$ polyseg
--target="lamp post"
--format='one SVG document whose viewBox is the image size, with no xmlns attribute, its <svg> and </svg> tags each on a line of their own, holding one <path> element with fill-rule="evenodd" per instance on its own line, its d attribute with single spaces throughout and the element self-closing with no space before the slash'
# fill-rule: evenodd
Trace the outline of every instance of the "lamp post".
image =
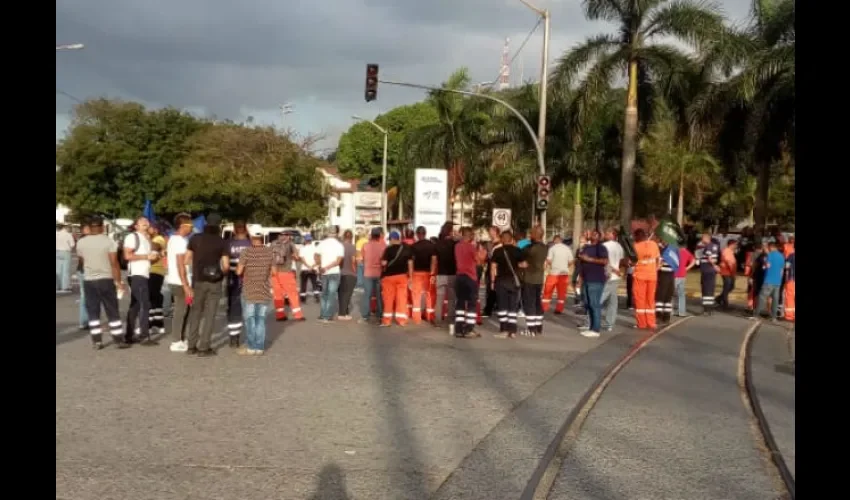
<svg viewBox="0 0 850 500">
<path fill-rule="evenodd" d="M 85 47 L 84 44 L 80 43 L 74 43 L 76 44 L 71 44 L 57 45 L 56 47 L 56 51 L 60 51 L 79 50 L 83 49 Z"/>
<path fill-rule="evenodd" d="M 550 23 L 550 14 L 548 10 L 537 8 L 525 0 L 520 0 L 521 3 L 543 18 L 544 24 L 542 59 L 539 92 L 539 107 L 538 136 L 538 141 L 541 154 L 545 155 L 545 146 L 547 110 L 547 88 L 549 57 Z M 543 229 L 545 239 L 546 217 L 546 211 L 541 209 L 540 222 Z M 540 173 L 545 176 L 545 171 Z"/>
<path fill-rule="evenodd" d="M 383 134 L 382 176 L 381 202 L 382 206 L 381 219 L 381 225 L 386 235 L 387 232 L 387 220 L 388 216 L 387 203 L 387 187 L 386 183 L 387 179 L 387 166 L 388 144 L 388 131 L 373 121 L 365 119 L 354 114 L 351 118 L 357 121 L 363 121 L 370 124 Z"/>
</svg>

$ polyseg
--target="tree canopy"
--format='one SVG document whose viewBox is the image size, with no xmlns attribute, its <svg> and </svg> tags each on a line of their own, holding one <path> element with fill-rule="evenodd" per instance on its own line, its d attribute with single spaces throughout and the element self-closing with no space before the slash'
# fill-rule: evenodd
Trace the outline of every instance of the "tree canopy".
<svg viewBox="0 0 850 500">
<path fill-rule="evenodd" d="M 76 108 L 69 133 L 57 146 L 56 165 L 57 202 L 66 205 L 77 215 L 102 214 L 113 217 L 132 217 L 140 213 L 146 199 L 151 199 L 158 214 L 171 214 L 183 211 L 198 212 L 217 211 L 226 217 L 246 217 L 259 222 L 286 224 L 319 220 L 324 214 L 323 186 L 316 170 L 322 163 L 286 134 L 274 129 L 204 120 L 172 108 L 149 110 L 136 103 L 100 99 L 82 103 Z"/>
</svg>

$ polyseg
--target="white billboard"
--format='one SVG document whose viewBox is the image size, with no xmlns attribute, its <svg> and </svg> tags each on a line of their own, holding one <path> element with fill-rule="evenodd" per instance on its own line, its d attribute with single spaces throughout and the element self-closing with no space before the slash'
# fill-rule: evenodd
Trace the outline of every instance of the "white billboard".
<svg viewBox="0 0 850 500">
<path fill-rule="evenodd" d="M 438 236 L 440 228 L 448 219 L 447 207 L 448 187 L 448 180 L 447 171 L 443 169 L 415 169 L 414 221 L 415 227 L 423 226 L 427 229 L 427 237 Z"/>
</svg>

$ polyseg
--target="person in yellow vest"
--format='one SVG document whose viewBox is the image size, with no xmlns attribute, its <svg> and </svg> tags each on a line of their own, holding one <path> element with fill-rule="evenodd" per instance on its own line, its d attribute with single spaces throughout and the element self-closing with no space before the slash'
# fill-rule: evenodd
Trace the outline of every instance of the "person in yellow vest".
<svg viewBox="0 0 850 500">
<path fill-rule="evenodd" d="M 365 232 L 361 230 L 358 230 L 355 244 L 356 256 L 356 283 L 355 288 L 362 290 L 364 285 L 364 266 L 362 252 L 363 247 L 369 240 Z"/>
<path fill-rule="evenodd" d="M 149 295 L 150 299 L 149 326 L 152 331 L 156 327 L 157 333 L 165 334 L 164 315 L 164 298 L 162 290 L 164 283 L 166 271 L 166 253 L 167 243 L 161 231 L 161 227 L 157 224 L 151 224 L 149 231 L 152 249 L 159 253 L 159 259 L 151 263 L 149 279 Z"/>
</svg>

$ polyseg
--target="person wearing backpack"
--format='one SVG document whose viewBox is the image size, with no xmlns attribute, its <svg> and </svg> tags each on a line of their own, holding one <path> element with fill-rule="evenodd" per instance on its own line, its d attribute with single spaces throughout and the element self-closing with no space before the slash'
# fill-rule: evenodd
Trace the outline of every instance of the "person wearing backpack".
<svg viewBox="0 0 850 500">
<path fill-rule="evenodd" d="M 151 306 L 149 286 L 151 263 L 159 259 L 158 253 L 153 250 L 148 234 L 150 223 L 146 217 L 139 217 L 135 222 L 132 232 L 124 238 L 122 252 L 127 263 L 128 279 L 130 285 L 131 299 L 126 321 L 125 341 L 128 345 L 134 342 L 134 331 L 138 332 L 140 337 L 145 339 L 145 344 L 150 345 L 155 344 L 150 335 L 149 317 Z"/>
</svg>

